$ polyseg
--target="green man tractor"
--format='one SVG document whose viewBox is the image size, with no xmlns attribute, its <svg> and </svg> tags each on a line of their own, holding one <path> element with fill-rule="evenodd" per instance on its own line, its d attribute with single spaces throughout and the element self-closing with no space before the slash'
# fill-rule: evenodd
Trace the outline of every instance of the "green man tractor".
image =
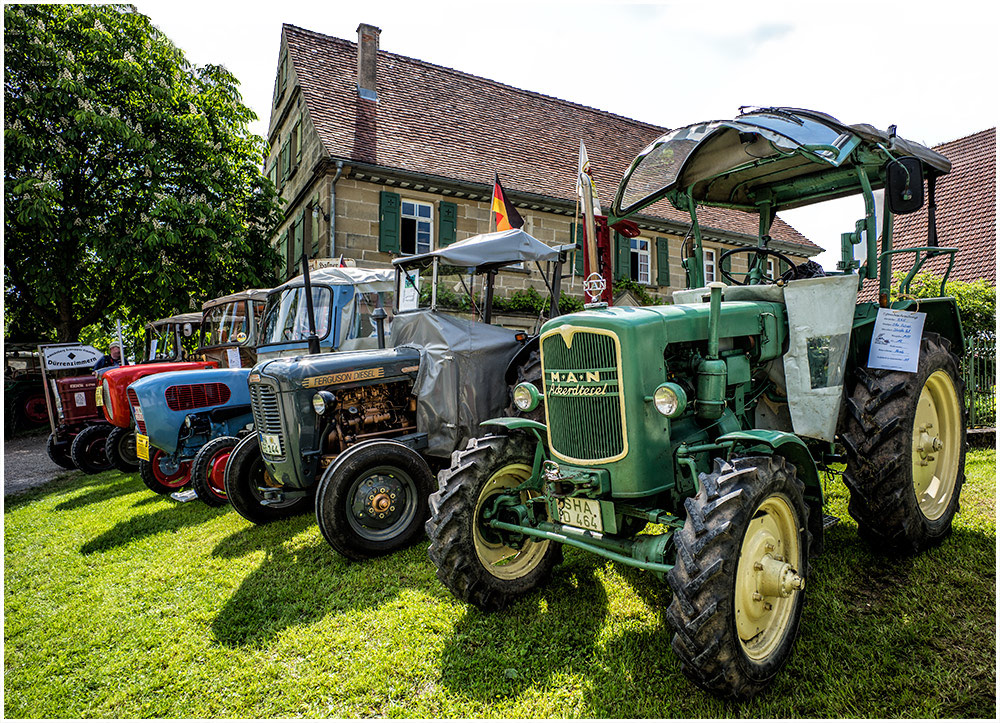
<svg viewBox="0 0 1000 723">
<path fill-rule="evenodd" d="M 673 595 L 667 614 L 683 671 L 698 686 L 725 697 L 748 698 L 769 684 L 791 654 L 808 585 L 809 559 L 822 549 L 824 529 L 837 520 L 825 513 L 820 473 L 843 461 L 852 514 L 863 537 L 879 552 L 912 553 L 940 542 L 949 531 L 964 480 L 965 422 L 958 362 L 964 341 L 954 298 L 906 299 L 909 282 L 927 260 L 941 255 L 953 263 L 955 250 L 939 247 L 934 228 L 934 182 L 950 170 L 950 161 L 928 148 L 866 125 L 848 126 L 825 114 L 793 108 L 766 108 L 669 132 L 647 147 L 626 171 L 612 206 L 613 222 L 666 202 L 691 215 L 693 244 L 684 261 L 689 288 L 674 293 L 674 304 L 639 308 L 608 308 L 595 300 L 585 311 L 552 319 L 540 330 L 542 388 L 523 382 L 513 392 L 517 407 L 526 412 L 544 405 L 546 424 L 520 417 L 489 420 L 501 433 L 473 439 L 440 474 L 427 528 L 439 579 L 459 598 L 487 611 L 498 609 L 547 580 L 567 544 L 664 577 Z M 861 193 L 867 213 L 842 239 L 842 259 L 832 273 L 811 262 L 796 266 L 770 246 L 770 226 L 778 211 Z M 729 283 L 704 283 L 698 207 L 738 209 L 759 216 L 758 244 L 726 252 L 747 254 L 746 273 L 726 272 Z M 926 182 L 930 222 L 926 246 L 892 249 L 892 218 L 923 208 Z M 913 264 L 890 303 L 892 261 L 906 252 Z M 879 251 L 874 191 L 885 190 Z M 878 283 L 878 301 L 858 303 L 859 289 Z M 768 272 L 774 257 L 792 267 L 779 278 Z"/>
</svg>

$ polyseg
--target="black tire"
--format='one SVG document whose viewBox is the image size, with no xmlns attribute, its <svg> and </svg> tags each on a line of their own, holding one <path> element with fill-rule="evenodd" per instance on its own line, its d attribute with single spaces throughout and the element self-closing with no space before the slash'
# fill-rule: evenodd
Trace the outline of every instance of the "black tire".
<svg viewBox="0 0 1000 723">
<path fill-rule="evenodd" d="M 58 442 L 53 432 L 47 437 L 46 450 L 49 457 L 56 465 L 68 470 L 73 470 L 77 468 L 72 460 L 70 452 L 71 442 Z"/>
<path fill-rule="evenodd" d="M 75 436 L 70 447 L 70 456 L 76 467 L 86 474 L 95 474 L 110 470 L 113 466 L 106 453 L 106 440 L 113 427 L 105 424 L 96 424 L 84 428 Z"/>
<path fill-rule="evenodd" d="M 139 470 L 141 479 L 150 490 L 160 495 L 168 495 L 178 491 L 190 482 L 190 462 L 181 462 L 174 467 L 163 451 L 156 448 L 149 447 L 150 461 L 139 459 Z"/>
<path fill-rule="evenodd" d="M 353 446 L 341 454 L 325 471 L 318 486 L 316 496 L 316 517 L 322 535 L 335 550 L 349 559 L 357 561 L 381 556 L 410 545 L 420 538 L 429 515 L 428 498 L 435 486 L 435 480 L 427 463 L 418 453 L 398 442 L 386 440 L 373 440 Z"/>
<path fill-rule="evenodd" d="M 139 470 L 140 462 L 136 452 L 135 430 L 130 427 L 114 427 L 108 434 L 105 447 L 106 455 L 114 468 L 126 473 L 133 473 Z"/>
<path fill-rule="evenodd" d="M 539 391 L 543 391 L 542 369 L 540 351 L 535 348 L 522 364 L 518 365 L 515 383 L 510 386 L 509 392 L 510 400 L 505 412 L 507 416 L 524 418 L 546 423 L 544 400 L 533 410 L 529 412 L 523 412 L 513 404 L 513 391 L 517 384 L 528 382 L 534 385 Z"/>
<path fill-rule="evenodd" d="M 467 448 L 453 454 L 451 467 L 439 473 L 439 488 L 430 498 L 431 517 L 426 526 L 431 543 L 428 553 L 437 568 L 437 577 L 456 597 L 485 611 L 500 609 L 545 582 L 562 558 L 561 545 L 547 540 L 527 539 L 518 550 L 507 545 L 496 531 L 478 524 L 479 512 L 498 491 L 514 486 L 526 477 L 523 470 L 526 465 L 529 475 L 537 442 L 525 435 L 491 436 L 470 440 Z M 497 474 L 504 470 L 509 470 L 505 477 Z"/>
<path fill-rule="evenodd" d="M 240 440 L 234 436 L 225 436 L 213 439 L 208 442 L 199 450 L 191 464 L 191 483 L 200 500 L 212 507 L 220 507 L 228 504 L 228 499 L 225 493 L 225 470 L 229 456 Z"/>
<path fill-rule="evenodd" d="M 695 684 L 711 693 L 745 700 L 764 688 L 785 665 L 794 645 L 804 600 L 804 583 L 808 570 L 810 536 L 803 484 L 796 477 L 794 467 L 779 456 L 734 459 L 731 464 L 717 459 L 712 472 L 700 475 L 700 488 L 696 496 L 686 500 L 687 520 L 675 537 L 676 563 L 667 576 L 674 597 L 665 615 L 675 632 L 672 647 L 680 659 L 682 670 Z"/>
<path fill-rule="evenodd" d="M 858 382 L 846 404 L 846 420 L 841 438 L 848 458 L 843 480 L 850 491 L 849 513 L 858 522 L 859 532 L 876 550 L 899 554 L 914 553 L 940 543 L 950 531 L 965 477 L 966 431 L 963 384 L 957 358 L 951 353 L 949 340 L 929 332 L 922 338 L 918 368 L 915 374 L 863 368 L 857 371 Z M 923 426 L 929 412 L 934 419 L 948 428 L 947 432 Z M 942 447 L 934 450 L 935 439 Z"/>
<path fill-rule="evenodd" d="M 258 435 L 256 433 L 243 438 L 230 455 L 225 469 L 225 489 L 229 502 L 238 513 L 250 522 L 260 525 L 308 512 L 314 502 L 311 490 L 305 497 L 276 504 L 263 505 L 263 497 L 257 488 L 267 486 L 266 469 L 260 452 Z"/>
</svg>

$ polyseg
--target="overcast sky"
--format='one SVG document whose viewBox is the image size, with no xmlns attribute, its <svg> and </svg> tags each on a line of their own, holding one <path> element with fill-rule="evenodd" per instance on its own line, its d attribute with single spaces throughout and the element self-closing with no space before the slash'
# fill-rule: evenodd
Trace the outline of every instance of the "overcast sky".
<svg viewBox="0 0 1000 723">
<path fill-rule="evenodd" d="M 847 123 L 866 122 L 883 129 L 897 123 L 899 135 L 933 146 L 997 125 L 998 109 L 997 47 L 1000 31 L 992 3 L 969 0 L 886 2 L 882 0 L 823 2 L 807 0 L 689 0 L 641 5 L 620 3 L 508 2 L 461 3 L 367 0 L 363 2 L 201 2 L 152 0 L 135 4 L 197 64 L 224 64 L 241 82 L 245 102 L 261 117 L 252 129 L 264 136 L 270 111 L 282 22 L 354 41 L 358 24 L 364 22 L 381 27 L 380 48 L 657 125 L 676 127 L 704 120 L 734 117 L 740 105 L 786 105 L 825 111 Z M 816 243 L 835 252 L 819 259 L 831 268 L 839 254 L 839 238 L 864 211 L 860 199 L 844 199 L 821 211 L 797 210 L 781 216 Z"/>
</svg>

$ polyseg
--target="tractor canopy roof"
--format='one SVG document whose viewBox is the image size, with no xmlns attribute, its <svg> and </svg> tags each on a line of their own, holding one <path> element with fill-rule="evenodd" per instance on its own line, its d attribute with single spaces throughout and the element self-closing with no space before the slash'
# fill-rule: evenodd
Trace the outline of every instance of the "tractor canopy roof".
<svg viewBox="0 0 1000 723">
<path fill-rule="evenodd" d="M 146 324 L 146 330 L 157 330 L 172 326 L 181 326 L 187 323 L 197 326 L 201 323 L 203 315 L 199 312 L 188 313 L 180 314 L 150 322 Z"/>
<path fill-rule="evenodd" d="M 325 267 L 310 271 L 310 285 L 343 286 L 355 286 L 358 293 L 375 293 L 388 292 L 394 290 L 395 271 L 390 268 L 337 267 Z M 268 294 L 277 294 L 291 288 L 304 286 L 304 275 L 299 275 L 272 289 Z"/>
<path fill-rule="evenodd" d="M 209 308 L 239 301 L 248 300 L 264 302 L 271 290 L 269 289 L 249 289 L 207 301 L 203 305 L 203 311 Z"/>
<path fill-rule="evenodd" d="M 477 274 L 509 265 L 527 261 L 554 261 L 559 257 L 560 249 L 549 246 L 520 229 L 507 230 L 477 235 L 427 253 L 402 257 L 392 260 L 394 265 L 406 267 L 417 266 L 426 266 L 436 257 L 441 263 L 452 266 L 474 269 Z"/>
<path fill-rule="evenodd" d="M 879 170 L 892 160 L 909 155 L 920 159 L 927 175 L 944 175 L 952 166 L 946 157 L 926 147 L 895 135 L 893 127 L 886 133 L 866 124 L 848 126 L 827 114 L 796 108 L 765 108 L 751 110 L 731 120 L 717 120 L 690 125 L 666 133 L 644 149 L 625 172 L 612 205 L 613 220 L 624 218 L 664 198 L 686 212 L 688 196 L 698 204 L 756 211 L 761 203 L 768 202 L 773 212 L 859 193 L 864 189 L 857 173 L 864 168 L 873 189 L 884 186 Z"/>
</svg>

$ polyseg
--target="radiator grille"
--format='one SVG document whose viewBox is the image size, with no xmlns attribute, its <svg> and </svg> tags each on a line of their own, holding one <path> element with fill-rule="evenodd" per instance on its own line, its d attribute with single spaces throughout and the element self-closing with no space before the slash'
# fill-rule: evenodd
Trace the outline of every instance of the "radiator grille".
<svg viewBox="0 0 1000 723">
<path fill-rule="evenodd" d="M 210 383 L 179 385 L 170 386 L 165 391 L 165 397 L 168 407 L 174 411 L 180 411 L 222 405 L 229 401 L 231 393 L 227 385 L 218 382 Z"/>
<path fill-rule="evenodd" d="M 146 435 L 146 427 L 143 419 L 140 419 L 135 412 L 136 409 L 141 409 L 136 393 L 131 389 L 127 389 L 127 397 L 130 405 L 133 409 L 133 416 L 135 419 L 136 426 L 140 434 Z"/>
<path fill-rule="evenodd" d="M 285 453 L 278 396 L 274 388 L 265 382 L 256 382 L 249 385 L 251 404 L 255 426 L 257 431 L 262 434 L 277 435 L 280 452 L 278 456 L 270 455 L 264 455 L 273 458 L 283 458 Z"/>
<path fill-rule="evenodd" d="M 556 331 L 545 336 L 541 342 L 545 393 L 550 443 L 553 450 L 566 459 L 588 463 L 614 460 L 623 456 L 626 450 L 625 424 L 621 402 L 619 373 L 620 363 L 617 338 L 609 334 L 584 331 L 575 332 L 568 347 L 563 333 Z"/>
</svg>

